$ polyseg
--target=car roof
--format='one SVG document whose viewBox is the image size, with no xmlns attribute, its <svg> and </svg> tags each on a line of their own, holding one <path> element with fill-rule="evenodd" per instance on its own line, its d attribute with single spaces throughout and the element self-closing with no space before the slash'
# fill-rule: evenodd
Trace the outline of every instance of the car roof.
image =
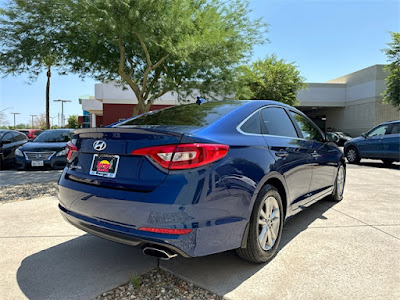
<svg viewBox="0 0 400 300">
<path fill-rule="evenodd" d="M 400 120 L 393 120 L 391 121 L 384 122 L 380 124 L 379 125 L 391 124 L 396 123 L 400 123 Z"/>
<path fill-rule="evenodd" d="M 1 136 L 6 133 L 9 132 L 17 132 L 20 133 L 18 131 L 14 130 L 4 129 L 0 129 L 0 136 Z"/>
<path fill-rule="evenodd" d="M 200 135 L 217 134 L 224 134 L 227 132 L 227 128 L 232 128 L 232 130 L 236 131 L 236 127 L 247 117 L 254 112 L 264 107 L 271 106 L 278 106 L 284 108 L 290 109 L 304 116 L 308 119 L 306 115 L 297 109 L 281 102 L 270 100 L 231 100 L 225 102 L 241 102 L 242 104 L 232 111 L 222 117 L 213 123 L 195 132 Z"/>
<path fill-rule="evenodd" d="M 60 128 L 58 129 L 51 129 L 43 130 L 43 132 L 54 131 L 71 131 L 75 129 L 67 128 Z"/>
</svg>

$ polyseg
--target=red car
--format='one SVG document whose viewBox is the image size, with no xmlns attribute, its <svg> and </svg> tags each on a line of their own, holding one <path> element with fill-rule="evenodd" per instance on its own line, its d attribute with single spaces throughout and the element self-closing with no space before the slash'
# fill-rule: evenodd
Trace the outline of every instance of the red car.
<svg viewBox="0 0 400 300">
<path fill-rule="evenodd" d="M 37 129 L 18 129 L 17 131 L 24 133 L 28 138 L 29 140 L 33 140 L 38 135 L 42 132 L 43 132 L 43 130 Z"/>
</svg>

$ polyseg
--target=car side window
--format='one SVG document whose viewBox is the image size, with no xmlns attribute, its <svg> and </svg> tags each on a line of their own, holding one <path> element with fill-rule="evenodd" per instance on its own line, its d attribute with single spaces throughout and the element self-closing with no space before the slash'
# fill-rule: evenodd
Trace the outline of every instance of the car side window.
<svg viewBox="0 0 400 300">
<path fill-rule="evenodd" d="M 324 142 L 324 139 L 319 130 L 309 121 L 301 115 L 295 112 L 291 111 L 290 112 L 290 113 L 299 127 L 301 132 L 302 132 L 303 138 L 307 139 L 308 140 L 315 140 L 320 142 Z"/>
<path fill-rule="evenodd" d="M 12 132 L 13 140 L 13 142 L 15 142 L 19 141 L 19 133 L 17 132 Z"/>
<path fill-rule="evenodd" d="M 13 138 L 12 140 L 12 136 L 10 132 L 7 133 L 3 136 L 1 140 L 4 142 L 4 141 L 8 141 L 12 142 Z"/>
<path fill-rule="evenodd" d="M 15 139 L 17 140 L 15 141 L 23 141 L 27 140 L 27 136 L 25 134 L 21 133 L 17 133 L 17 135 Z"/>
<path fill-rule="evenodd" d="M 261 109 L 262 127 L 262 132 L 265 134 L 288 137 L 298 138 L 298 136 L 294 126 L 292 122 L 284 109 L 277 107 L 268 107 L 262 110 Z"/>
<path fill-rule="evenodd" d="M 14 142 L 23 141 L 27 139 L 27 137 L 22 133 L 18 132 L 14 132 L 12 133 L 13 135 Z"/>
<path fill-rule="evenodd" d="M 386 125 L 382 125 L 377 127 L 373 129 L 369 132 L 368 132 L 367 136 L 370 137 L 376 136 L 385 135 L 386 132 L 389 125 L 387 123 Z"/>
<path fill-rule="evenodd" d="M 259 112 L 255 112 L 239 129 L 245 133 L 256 134 L 261 134 L 261 123 L 260 116 Z"/>
<path fill-rule="evenodd" d="M 391 124 L 385 134 L 387 135 L 390 134 L 399 134 L 400 132 L 400 123 L 395 123 Z"/>
</svg>

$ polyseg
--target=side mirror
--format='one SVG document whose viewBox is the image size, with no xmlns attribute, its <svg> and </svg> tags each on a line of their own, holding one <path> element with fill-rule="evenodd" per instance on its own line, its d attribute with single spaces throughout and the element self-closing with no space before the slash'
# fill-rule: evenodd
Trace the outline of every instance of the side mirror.
<svg viewBox="0 0 400 300">
<path fill-rule="evenodd" d="M 366 133 L 362 133 L 361 136 L 365 138 L 367 138 L 367 134 Z"/>
</svg>

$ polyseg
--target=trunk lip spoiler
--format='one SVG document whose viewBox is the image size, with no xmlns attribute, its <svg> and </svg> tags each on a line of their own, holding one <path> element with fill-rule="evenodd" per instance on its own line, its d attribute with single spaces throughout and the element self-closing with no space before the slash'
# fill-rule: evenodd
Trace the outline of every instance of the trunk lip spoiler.
<svg viewBox="0 0 400 300">
<path fill-rule="evenodd" d="M 127 133 L 141 133 L 145 134 L 154 133 L 165 134 L 180 137 L 185 134 L 184 133 L 164 130 L 152 128 L 130 128 L 118 127 L 114 127 L 112 128 L 83 128 L 72 131 L 73 134 L 90 133 L 114 133 L 118 132 Z"/>
</svg>

